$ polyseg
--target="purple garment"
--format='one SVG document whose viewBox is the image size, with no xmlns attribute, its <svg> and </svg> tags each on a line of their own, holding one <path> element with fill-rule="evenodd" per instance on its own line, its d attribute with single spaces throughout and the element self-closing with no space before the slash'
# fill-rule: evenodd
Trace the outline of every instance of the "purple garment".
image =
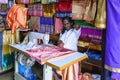
<svg viewBox="0 0 120 80">
<path fill-rule="evenodd" d="M 107 0 L 107 25 L 106 29 L 107 27 L 106 34 L 106 50 L 105 65 L 106 65 L 110 68 L 105 68 L 107 69 L 113 72 L 114 72 L 116 73 L 112 73 L 112 78 L 117 79 L 119 79 L 120 78 L 120 0 Z M 111 70 L 116 68 L 119 69 L 119 71 L 117 70 L 115 71 Z"/>
</svg>

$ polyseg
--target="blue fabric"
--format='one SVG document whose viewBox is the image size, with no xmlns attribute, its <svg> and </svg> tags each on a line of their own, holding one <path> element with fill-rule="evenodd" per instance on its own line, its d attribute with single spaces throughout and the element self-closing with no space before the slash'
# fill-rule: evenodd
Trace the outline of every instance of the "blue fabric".
<svg viewBox="0 0 120 80">
<path fill-rule="evenodd" d="M 32 73 L 32 68 L 30 67 L 22 66 L 22 65 L 18 63 L 18 71 L 20 72 L 17 72 L 25 78 L 27 79 L 25 80 L 37 80 L 35 77 L 33 71 Z"/>
</svg>

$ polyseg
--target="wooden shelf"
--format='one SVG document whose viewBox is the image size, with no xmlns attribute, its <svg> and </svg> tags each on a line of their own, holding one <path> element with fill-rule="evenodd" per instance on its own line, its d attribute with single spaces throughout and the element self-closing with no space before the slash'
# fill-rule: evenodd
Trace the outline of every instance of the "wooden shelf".
<svg viewBox="0 0 120 80">
<path fill-rule="evenodd" d="M 101 60 L 89 59 L 91 58 L 87 59 L 83 61 L 82 62 L 82 63 L 92 65 L 90 66 L 94 66 L 100 68 L 102 67 L 102 61 Z"/>
</svg>

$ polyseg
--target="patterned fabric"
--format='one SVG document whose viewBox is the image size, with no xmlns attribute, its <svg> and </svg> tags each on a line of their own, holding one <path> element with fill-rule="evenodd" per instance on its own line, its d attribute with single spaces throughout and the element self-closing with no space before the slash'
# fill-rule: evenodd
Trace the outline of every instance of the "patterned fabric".
<svg viewBox="0 0 120 80">
<path fill-rule="evenodd" d="M 88 28 L 83 27 L 82 29 L 81 27 L 81 32 L 80 39 L 81 39 L 93 42 L 93 43 L 100 44 L 102 41 L 102 30 L 88 27 Z"/>
<path fill-rule="evenodd" d="M 42 16 L 43 14 L 43 8 L 42 4 L 38 3 L 39 4 L 32 4 L 28 5 L 28 15 L 33 16 Z"/>
<path fill-rule="evenodd" d="M 56 12 L 56 17 L 59 18 L 64 18 L 66 16 L 72 17 L 72 13 L 70 12 Z"/>
<path fill-rule="evenodd" d="M 46 33 L 53 34 L 54 30 L 54 18 L 50 18 L 40 17 L 40 24 L 39 31 L 37 32 Z"/>
</svg>

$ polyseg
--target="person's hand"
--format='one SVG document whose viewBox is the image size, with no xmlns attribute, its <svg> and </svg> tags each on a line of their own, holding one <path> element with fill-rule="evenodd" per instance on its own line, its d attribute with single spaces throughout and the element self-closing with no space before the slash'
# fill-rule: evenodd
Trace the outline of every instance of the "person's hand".
<svg viewBox="0 0 120 80">
<path fill-rule="evenodd" d="M 58 45 L 59 47 L 63 47 L 64 45 L 64 44 L 61 40 Z"/>
</svg>

